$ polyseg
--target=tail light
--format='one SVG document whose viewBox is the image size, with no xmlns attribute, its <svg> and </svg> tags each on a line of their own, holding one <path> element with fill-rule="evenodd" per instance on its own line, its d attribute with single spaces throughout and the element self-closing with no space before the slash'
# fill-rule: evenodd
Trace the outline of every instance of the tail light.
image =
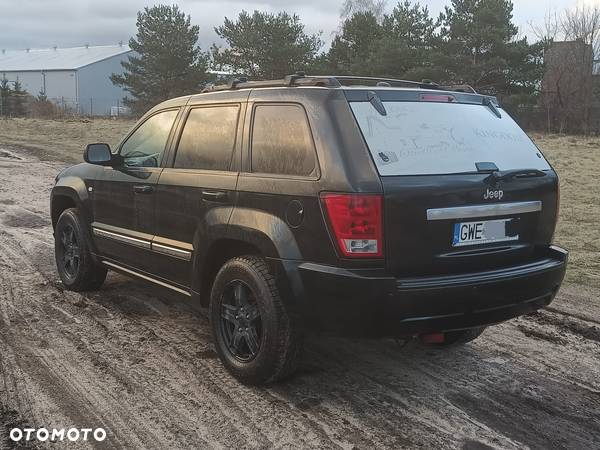
<svg viewBox="0 0 600 450">
<path fill-rule="evenodd" d="M 383 251 L 382 196 L 369 194 L 348 194 L 326 193 L 321 195 L 321 200 L 328 218 L 330 226 L 341 254 L 346 257 L 382 257 Z"/>
<path fill-rule="evenodd" d="M 456 102 L 456 98 L 452 95 L 429 94 L 421 94 L 420 99 L 421 101 L 426 102 L 434 102 L 449 103 Z"/>
</svg>

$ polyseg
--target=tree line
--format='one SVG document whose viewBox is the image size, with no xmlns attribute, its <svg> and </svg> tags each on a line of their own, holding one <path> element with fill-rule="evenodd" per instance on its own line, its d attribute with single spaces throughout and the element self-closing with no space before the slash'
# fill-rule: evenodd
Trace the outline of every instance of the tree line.
<svg viewBox="0 0 600 450">
<path fill-rule="evenodd" d="M 139 114 L 163 99 L 198 91 L 204 84 L 214 81 L 209 69 L 218 70 L 252 79 L 274 79 L 300 70 L 313 74 L 328 74 L 374 76 L 417 80 L 428 79 L 445 84 L 467 84 L 482 92 L 501 96 L 504 102 L 519 104 L 534 102 L 544 71 L 543 53 L 549 42 L 543 38 L 530 44 L 526 37 L 519 37 L 519 31 L 513 20 L 513 3 L 509 0 L 451 0 L 438 17 L 434 17 L 426 6 L 410 0 L 401 1 L 387 13 L 384 0 L 347 0 L 343 3 L 339 29 L 326 51 L 321 33 L 309 34 L 299 16 L 285 12 L 242 11 L 235 19 L 225 18 L 223 24 L 214 28 L 224 45 L 214 44 L 204 52 L 198 46 L 199 27 L 191 24 L 191 17 L 175 6 L 160 5 L 146 8 L 137 15 L 137 35 L 128 42 L 136 54 L 123 64 L 125 74 L 112 76 L 113 83 L 123 87 L 131 96 L 125 103 Z"/>
<path fill-rule="evenodd" d="M 480 92 L 498 96 L 506 108 L 547 104 L 556 110 L 563 110 L 562 117 L 575 117 L 563 97 L 583 84 L 572 77 L 567 87 L 562 75 L 555 77 L 554 92 L 562 88 L 561 95 L 555 95 L 546 102 L 541 96 L 547 62 L 546 53 L 555 40 L 576 40 L 592 46 L 598 55 L 600 51 L 600 8 L 579 7 L 559 13 L 548 14 L 544 24 L 530 24 L 535 40 L 531 42 L 520 34 L 513 20 L 513 3 L 509 0 L 452 0 L 437 17 L 416 0 L 402 0 L 388 9 L 387 0 L 345 0 L 341 7 L 339 25 L 330 45 L 326 48 L 322 33 L 309 33 L 298 15 L 285 12 L 242 11 L 234 18 L 225 17 L 223 23 L 213 28 L 222 43 L 202 49 L 199 45 L 199 28 L 178 6 L 160 5 L 145 8 L 137 14 L 137 33 L 128 43 L 135 53 L 122 63 L 124 72 L 110 76 L 113 82 L 127 91 L 125 103 L 137 116 L 165 99 L 200 91 L 207 84 L 217 82 L 215 71 L 256 80 L 280 78 L 300 70 L 310 74 L 325 74 L 371 76 L 420 80 L 426 79 L 448 85 L 469 85 Z M 0 115 L 22 115 L 24 93 L 18 80 L 12 85 L 6 80 L 0 80 Z M 45 106 L 48 102 L 41 92 L 35 103 Z M 563 72 L 572 72 L 572 62 L 565 62 Z"/>
</svg>

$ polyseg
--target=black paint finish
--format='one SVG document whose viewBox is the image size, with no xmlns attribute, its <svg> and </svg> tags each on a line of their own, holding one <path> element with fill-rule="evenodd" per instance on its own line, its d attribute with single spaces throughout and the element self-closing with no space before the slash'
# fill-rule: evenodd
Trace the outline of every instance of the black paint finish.
<svg viewBox="0 0 600 450">
<path fill-rule="evenodd" d="M 319 326 L 328 313 L 343 311 L 348 317 L 390 335 L 471 327 L 507 319 L 548 304 L 560 286 L 566 265 L 566 253 L 551 246 L 557 212 L 558 178 L 552 170 L 540 177 L 503 179 L 496 182 L 504 193 L 502 202 L 542 201 L 542 211 L 519 215 L 512 226 L 519 235 L 519 241 L 454 249 L 451 244 L 453 220 L 427 221 L 427 209 L 484 204 L 488 173 L 448 175 L 379 177 L 347 101 L 370 101 L 368 88 L 284 87 L 213 92 L 170 100 L 152 109 L 138 124 L 160 111 L 174 109 L 179 111 L 167 142 L 160 167 L 124 167 L 116 155 L 112 166 L 80 164 L 60 173 L 51 197 L 53 225 L 66 207 L 78 207 L 84 214 L 92 237 L 92 225 L 116 233 L 121 240 L 99 235 L 93 237 L 95 257 L 189 294 L 206 306 L 211 283 L 220 266 L 229 258 L 250 253 L 265 257 L 284 299 L 303 312 L 307 324 Z M 306 113 L 317 162 L 315 170 L 305 177 L 252 173 L 250 147 L 254 106 L 268 104 L 299 104 Z M 339 256 L 325 220 L 319 196 L 325 192 L 381 194 L 384 199 L 384 258 L 353 260 Z M 182 127 L 191 108 L 239 104 L 239 120 L 229 170 L 217 171 L 172 168 Z M 419 90 L 392 88 L 376 92 L 384 100 L 398 96 L 418 100 Z M 482 96 L 453 93 L 459 102 L 482 104 Z M 144 245 L 133 245 L 127 238 L 139 239 Z M 346 331 L 341 315 L 339 331 Z M 350 331 L 355 332 L 361 327 L 353 324 Z"/>
</svg>

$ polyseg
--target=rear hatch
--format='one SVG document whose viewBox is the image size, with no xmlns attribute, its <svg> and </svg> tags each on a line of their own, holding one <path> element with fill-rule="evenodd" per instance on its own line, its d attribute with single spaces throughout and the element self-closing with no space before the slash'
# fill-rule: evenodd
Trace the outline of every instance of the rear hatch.
<svg viewBox="0 0 600 450">
<path fill-rule="evenodd" d="M 381 178 L 384 195 L 384 239 L 386 266 L 396 276 L 426 276 L 469 272 L 504 267 L 533 260 L 543 253 L 552 240 L 557 212 L 558 178 L 537 147 L 493 98 L 473 94 L 387 89 L 373 91 L 347 91 L 350 105 Z"/>
</svg>

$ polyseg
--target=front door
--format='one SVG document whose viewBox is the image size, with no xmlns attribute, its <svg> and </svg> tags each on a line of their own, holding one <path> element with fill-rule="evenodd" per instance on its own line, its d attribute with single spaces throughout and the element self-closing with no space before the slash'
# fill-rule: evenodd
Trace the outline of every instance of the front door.
<svg viewBox="0 0 600 450">
<path fill-rule="evenodd" d="M 110 262 L 128 266 L 143 271 L 148 271 L 149 267 L 146 262 L 151 249 L 151 242 L 155 232 L 155 221 L 154 214 L 156 197 L 155 187 L 162 170 L 161 165 L 165 151 L 178 110 L 166 110 L 154 114 L 141 123 L 126 139 L 118 149 L 123 163 L 118 166 L 106 168 L 101 176 L 95 181 L 93 189 L 93 212 L 94 216 L 92 226 L 95 243 L 101 256 Z"/>
</svg>

